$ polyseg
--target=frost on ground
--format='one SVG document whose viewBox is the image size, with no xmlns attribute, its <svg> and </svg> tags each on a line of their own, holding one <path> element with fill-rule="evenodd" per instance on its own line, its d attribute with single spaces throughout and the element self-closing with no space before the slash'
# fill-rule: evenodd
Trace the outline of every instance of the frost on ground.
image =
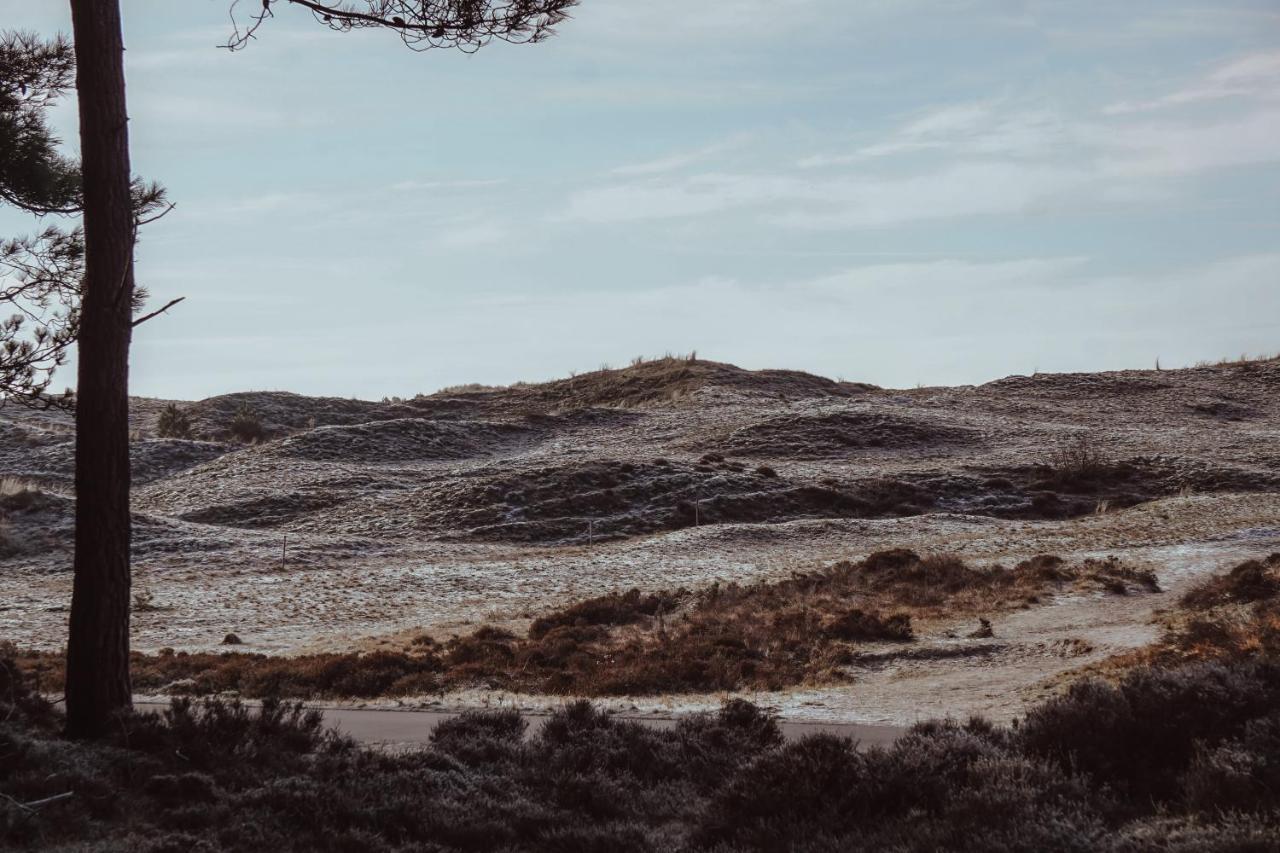
<svg viewBox="0 0 1280 853">
<path fill-rule="evenodd" d="M 653 590 L 778 579 L 889 548 L 957 554 L 976 564 L 1011 563 L 1045 553 L 1071 559 L 1112 555 L 1157 573 L 1163 595 L 1063 594 L 1024 609 L 990 615 L 991 637 L 974 637 L 974 619 L 919 619 L 910 649 L 868 649 L 850 684 L 751 696 L 794 717 L 896 722 L 975 711 L 1007 719 L 1040 695 L 1051 676 L 1152 641 L 1154 613 L 1203 574 L 1280 548 L 1280 361 L 1262 361 L 1174 371 L 1015 377 L 976 387 L 886 390 L 785 371 L 748 372 L 726 365 L 671 358 L 540 385 L 453 392 L 383 403 L 268 393 L 239 393 L 186 405 L 195 427 L 192 439 L 155 438 L 155 420 L 168 401 L 134 400 L 136 649 L 216 650 L 229 632 L 245 641 L 240 650 L 273 653 L 397 646 L 422 629 L 441 637 L 489 622 L 519 631 L 552 607 L 618 590 Z M 72 427 L 64 415 L 0 409 L 0 637 L 30 648 L 57 649 L 64 639 L 70 588 Z M 553 704 L 557 699 L 501 697 L 481 689 L 420 702 Z M 267 438 L 248 447 L 235 441 L 230 424 L 243 411 L 253 412 Z M 620 703 L 645 710 L 720 701 L 716 698 L 670 698 Z"/>
</svg>

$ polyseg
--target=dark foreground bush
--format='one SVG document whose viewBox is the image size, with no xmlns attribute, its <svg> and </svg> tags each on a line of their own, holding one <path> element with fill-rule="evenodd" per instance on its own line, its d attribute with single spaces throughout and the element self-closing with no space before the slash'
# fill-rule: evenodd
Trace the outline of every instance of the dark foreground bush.
<svg viewBox="0 0 1280 853">
<path fill-rule="evenodd" d="M 1137 669 L 1116 686 L 1093 680 L 1076 683 L 1065 695 L 1051 699 L 1029 713 L 1018 734 L 1023 751 L 1081 771 L 1120 794 L 1132 808 L 1142 803 L 1175 801 L 1184 795 L 1193 758 L 1203 758 L 1234 738 L 1251 736 L 1264 755 L 1279 744 L 1267 738 L 1270 717 L 1280 711 L 1280 664 L 1256 662 L 1232 666 L 1208 665 L 1175 669 Z M 1280 760 L 1280 752 L 1271 751 L 1272 761 Z"/>
<path fill-rule="evenodd" d="M 90 851 L 602 851 L 1047 851 L 1276 851 L 1278 770 L 1280 766 L 1280 671 L 1264 664 L 1137 673 L 1115 688 L 1086 684 L 1035 711 L 1019 728 L 997 727 L 980 720 L 919 724 L 889 748 L 862 750 L 840 737 L 814 736 L 784 745 L 774 720 L 746 702 L 728 703 L 719 713 L 689 717 L 667 731 L 616 720 L 583 702 L 570 704 L 533 732 L 514 712 L 469 713 L 438 727 L 428 748 L 396 754 L 370 751 L 322 730 L 317 716 L 278 702 L 251 710 L 234 703 L 177 703 L 164 715 L 124 717 L 109 741 L 91 744 L 65 742 L 57 736 L 57 717 L 2 665 L 0 680 L 0 848 Z"/>
</svg>

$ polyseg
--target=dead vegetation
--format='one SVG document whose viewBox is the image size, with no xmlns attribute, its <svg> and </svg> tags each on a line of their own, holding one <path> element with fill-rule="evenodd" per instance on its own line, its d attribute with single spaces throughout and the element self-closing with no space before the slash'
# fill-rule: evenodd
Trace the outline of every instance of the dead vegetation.
<svg viewBox="0 0 1280 853">
<path fill-rule="evenodd" d="M 706 384 L 709 378 L 725 366 L 712 362 L 700 362 L 693 353 L 686 356 L 669 355 L 649 360 L 636 360 L 629 367 L 614 369 L 604 365 L 596 371 L 574 375 L 565 379 L 510 388 L 516 400 L 532 410 L 559 411 L 593 407 L 610 407 L 631 408 L 654 404 L 676 402 L 691 395 Z"/>
<path fill-rule="evenodd" d="M 227 429 L 232 438 L 244 444 L 253 444 L 267 440 L 270 436 L 270 432 L 255 411 L 247 404 L 243 404 L 238 409 L 228 425 Z"/>
<path fill-rule="evenodd" d="M 976 443 L 981 437 L 971 430 L 919 418 L 874 411 L 844 411 L 820 414 L 790 415 L 768 419 L 711 439 L 700 438 L 695 446 L 737 456 L 777 459 L 811 459 L 838 458 L 852 453 L 917 449 L 940 449 Z"/>
<path fill-rule="evenodd" d="M 486 455 L 531 441 L 537 433 L 529 426 L 479 421 L 438 421 L 421 418 L 398 418 L 353 425 L 333 425 L 307 430 L 284 439 L 273 446 L 272 453 L 281 457 L 330 462 L 389 462 L 402 463 L 429 460 L 452 460 Z"/>
<path fill-rule="evenodd" d="M 1237 605 L 1247 605 L 1271 600 L 1280 596 L 1280 554 L 1273 554 L 1264 560 L 1249 560 L 1235 566 L 1225 574 L 1210 577 L 1184 594 L 1179 601 L 1183 608 L 1198 611 L 1206 611 L 1220 606 Z"/>
<path fill-rule="evenodd" d="M 1274 554 L 1265 560 L 1252 560 L 1241 563 L 1224 575 L 1210 578 L 1184 595 L 1181 602 L 1182 611 L 1167 615 L 1164 635 L 1156 647 L 1149 649 L 1143 657 L 1157 662 L 1170 661 L 1242 660 L 1256 658 L 1280 660 L 1280 554 Z"/>
<path fill-rule="evenodd" d="M 456 396 L 491 413 L 499 411 L 520 416 L 565 412 L 594 407 L 631 409 L 678 404 L 690 401 L 699 390 L 712 386 L 735 389 L 776 398 L 847 397 L 873 389 L 870 385 L 834 381 L 798 371 L 777 370 L 747 371 L 732 365 L 700 359 L 695 352 L 684 355 L 668 355 L 654 359 L 636 358 L 627 367 L 615 368 L 605 365 L 594 371 L 572 374 L 569 378 L 539 383 L 517 383 L 507 387 L 459 386 L 408 401 L 408 405 L 423 409 L 435 410 L 443 400 Z"/>
<path fill-rule="evenodd" d="M 241 653 L 168 653 L 133 656 L 134 688 L 143 692 L 205 695 L 231 693 L 249 697 L 346 698 L 435 694 L 473 686 L 532 693 L 590 696 L 679 694 L 754 689 L 777 690 L 801 684 L 845 682 L 869 646 L 910 643 L 916 637 L 912 619 L 980 617 L 1041 602 L 1062 589 L 1116 595 L 1159 590 L 1153 574 L 1110 559 L 1069 564 L 1055 556 L 1040 556 L 1013 566 L 974 567 L 953 556 L 921 556 L 909 550 L 894 550 L 772 583 L 715 585 L 696 592 L 683 589 L 645 594 L 637 590 L 584 600 L 534 619 L 524 637 L 491 625 L 441 642 L 422 634 L 405 649 L 364 653 L 334 653 L 285 658 Z M 53 691 L 61 684 L 61 657 L 53 654 L 18 655 L 20 663 Z"/>
<path fill-rule="evenodd" d="M 867 518 L 912 515 L 926 511 L 933 504 L 926 490 L 903 481 L 885 479 L 794 481 L 767 467 L 752 469 L 713 452 L 692 463 L 659 458 L 648 461 L 599 460 L 470 479 L 424 496 L 432 508 L 422 519 L 423 528 L 465 531 L 464 537 L 490 540 L 546 542 L 614 538 L 710 524 L 777 522 L 800 518 Z"/>
<path fill-rule="evenodd" d="M 1178 608 L 1162 614 L 1163 635 L 1154 646 L 1108 661 L 1106 666 L 1120 668 L 1151 664 L 1167 665 L 1193 661 L 1233 661 L 1253 659 L 1280 660 L 1280 553 L 1267 558 L 1240 563 L 1225 573 L 1208 578 L 1182 595 Z"/>
</svg>

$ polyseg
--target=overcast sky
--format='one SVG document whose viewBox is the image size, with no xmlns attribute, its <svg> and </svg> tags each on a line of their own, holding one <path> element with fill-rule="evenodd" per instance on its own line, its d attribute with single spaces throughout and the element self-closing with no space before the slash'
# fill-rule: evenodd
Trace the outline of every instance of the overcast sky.
<svg viewBox="0 0 1280 853">
<path fill-rule="evenodd" d="M 475 55 L 408 52 L 391 33 L 333 34 L 284 4 L 248 49 L 235 55 L 214 47 L 229 35 L 228 0 L 124 0 L 134 171 L 167 184 L 178 209 L 143 233 L 138 277 L 158 301 L 186 295 L 183 305 L 140 328 L 134 350 L 133 393 L 191 399 L 234 390 L 271 389 L 367 398 L 428 392 L 448 384 L 546 379 L 646 355 L 687 351 L 752 368 L 785 367 L 896 387 L 979 382 L 1015 373 L 1177 365 L 1280 348 L 1280 12 L 1273 1 L 1087 0 L 585 0 L 553 41 L 533 46 L 492 45 Z M 69 15 L 58 0 L 0 0 L 0 26 L 69 32 Z M 67 144 L 76 143 L 73 105 L 57 114 Z M 33 228 L 31 221 L 4 213 L 0 234 Z"/>
</svg>

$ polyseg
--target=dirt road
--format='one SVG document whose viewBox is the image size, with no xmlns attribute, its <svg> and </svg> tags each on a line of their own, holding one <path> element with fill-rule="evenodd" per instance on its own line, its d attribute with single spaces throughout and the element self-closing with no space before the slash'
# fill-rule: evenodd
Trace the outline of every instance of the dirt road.
<svg viewBox="0 0 1280 853">
<path fill-rule="evenodd" d="M 395 748 L 427 744 L 435 727 L 446 720 L 458 717 L 457 713 L 429 711 L 335 708 L 322 708 L 326 724 L 366 744 Z M 779 726 L 787 740 L 795 740 L 810 734 L 823 733 L 852 738 L 866 746 L 891 744 L 906 728 L 896 726 L 782 721 Z M 675 718 L 623 717 L 657 729 L 672 729 L 676 723 Z M 544 714 L 525 714 L 530 731 L 534 732 L 550 718 Z M 135 706 L 141 710 L 152 709 L 158 711 L 167 705 L 154 702 L 138 702 Z"/>
</svg>

